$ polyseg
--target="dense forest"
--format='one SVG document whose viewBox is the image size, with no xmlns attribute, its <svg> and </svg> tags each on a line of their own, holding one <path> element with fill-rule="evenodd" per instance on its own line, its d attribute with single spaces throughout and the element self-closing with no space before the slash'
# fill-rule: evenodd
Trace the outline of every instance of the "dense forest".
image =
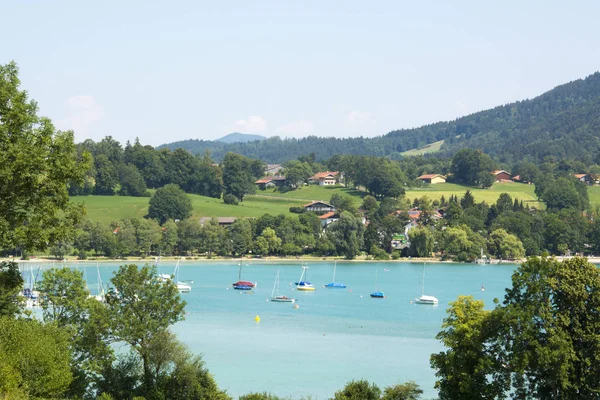
<svg viewBox="0 0 600 400">
<path fill-rule="evenodd" d="M 383 156 L 400 159 L 402 152 L 441 140 L 445 141 L 438 155 L 449 158 L 461 148 L 478 148 L 501 162 L 511 164 L 524 160 L 539 162 L 550 156 L 556 159 L 576 158 L 588 163 L 597 162 L 596 158 L 600 147 L 600 72 L 583 79 L 577 80 L 557 87 L 533 99 L 516 102 L 476 113 L 448 122 L 440 122 L 413 129 L 397 130 L 376 138 L 339 138 L 310 136 L 302 139 L 272 137 L 266 140 L 246 143 L 225 143 L 192 139 L 161 145 L 172 150 L 183 148 L 195 154 L 202 154 L 209 149 L 215 159 L 219 160 L 228 152 L 233 152 L 272 163 L 279 163 L 313 152 L 319 160 L 327 159 L 336 154 Z"/>
</svg>

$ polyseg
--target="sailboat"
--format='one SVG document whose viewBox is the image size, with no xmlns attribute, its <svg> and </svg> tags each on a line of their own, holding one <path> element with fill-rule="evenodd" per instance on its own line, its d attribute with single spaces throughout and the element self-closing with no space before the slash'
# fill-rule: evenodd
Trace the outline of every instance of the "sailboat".
<svg viewBox="0 0 600 400">
<path fill-rule="evenodd" d="M 292 302 L 292 303 L 296 301 L 296 299 L 290 298 L 284 295 L 279 294 L 280 274 L 280 270 L 278 270 L 277 273 L 271 296 L 271 301 L 274 302 Z"/>
<path fill-rule="evenodd" d="M 163 280 L 173 280 L 177 287 L 177 290 L 182 293 L 188 293 L 191 291 L 191 287 L 189 284 L 179 281 L 179 264 L 180 260 L 178 259 L 174 270 L 173 275 L 163 274 L 159 274 L 159 278 Z"/>
<path fill-rule="evenodd" d="M 245 281 L 241 280 L 242 261 L 240 261 L 239 266 L 238 277 L 238 281 L 232 284 L 233 288 L 236 290 L 251 290 L 255 287 L 255 283 L 249 281 Z"/>
<path fill-rule="evenodd" d="M 105 300 L 105 294 L 103 284 L 101 277 L 98 262 L 97 264 L 97 269 L 98 289 L 98 293 L 94 298 L 99 301 L 104 302 Z"/>
<path fill-rule="evenodd" d="M 424 294 L 424 282 L 425 264 L 423 264 L 422 281 L 421 291 L 421 295 L 419 298 L 415 298 L 415 304 L 434 305 L 438 305 L 438 300 L 437 298 L 433 296 L 429 296 Z"/>
<path fill-rule="evenodd" d="M 327 288 L 346 288 L 346 285 L 343 283 L 339 282 L 335 282 L 337 260 L 335 260 L 334 264 L 334 268 L 332 282 L 325 285 L 323 285 Z"/>
<path fill-rule="evenodd" d="M 376 275 L 375 288 L 375 292 L 371 293 L 370 296 L 372 298 L 385 298 L 385 294 L 383 292 L 379 291 L 377 286 L 378 278 L 378 270 L 376 270 Z"/>
<path fill-rule="evenodd" d="M 300 291 L 315 291 L 315 289 L 313 285 L 310 281 L 308 281 L 307 271 L 308 267 L 303 265 L 302 268 L 302 273 L 300 278 L 299 281 L 295 283 L 296 285 L 296 289 Z"/>
</svg>

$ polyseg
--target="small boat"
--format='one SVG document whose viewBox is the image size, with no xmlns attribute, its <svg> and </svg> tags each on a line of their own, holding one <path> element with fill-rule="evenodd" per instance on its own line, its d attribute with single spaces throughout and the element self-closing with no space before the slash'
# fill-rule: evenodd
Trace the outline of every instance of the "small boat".
<svg viewBox="0 0 600 400">
<path fill-rule="evenodd" d="M 279 293 L 279 285 L 280 281 L 279 276 L 280 272 L 278 269 L 270 300 L 273 302 L 290 302 L 292 303 L 296 301 L 296 299 L 290 298 L 286 296 Z"/>
<path fill-rule="evenodd" d="M 187 293 L 191 292 L 191 287 L 189 284 L 179 281 L 178 276 L 179 278 L 179 259 L 178 259 L 175 267 L 173 275 L 163 274 L 159 274 L 159 279 L 163 280 L 164 281 L 169 280 L 173 280 L 177 287 L 177 290 L 182 293 Z"/>
<path fill-rule="evenodd" d="M 295 282 L 296 288 L 297 290 L 302 291 L 315 291 L 315 289 L 313 285 L 308 279 L 307 272 L 308 266 L 302 266 L 302 273 L 299 281 Z"/>
<path fill-rule="evenodd" d="M 246 290 L 246 291 L 254 289 L 255 285 L 255 283 L 249 281 L 245 281 L 241 280 L 242 261 L 241 263 L 241 260 L 239 264 L 238 277 L 238 281 L 232 284 L 233 289 L 238 290 Z"/>
<path fill-rule="evenodd" d="M 343 283 L 339 282 L 335 282 L 336 269 L 337 259 L 334 264 L 334 266 L 332 282 L 325 285 L 323 286 L 326 288 L 346 288 L 347 286 Z"/>
<path fill-rule="evenodd" d="M 422 282 L 421 291 L 421 295 L 419 298 L 415 298 L 415 303 L 417 304 L 432 305 L 437 306 L 438 304 L 438 300 L 436 297 L 432 296 L 424 295 L 424 279 L 425 265 L 423 265 Z"/>
<path fill-rule="evenodd" d="M 376 275 L 375 288 L 375 292 L 371 293 L 370 296 L 372 298 L 385 298 L 385 294 L 383 292 L 379 291 L 377 286 L 378 280 L 378 272 L 376 269 Z"/>
</svg>

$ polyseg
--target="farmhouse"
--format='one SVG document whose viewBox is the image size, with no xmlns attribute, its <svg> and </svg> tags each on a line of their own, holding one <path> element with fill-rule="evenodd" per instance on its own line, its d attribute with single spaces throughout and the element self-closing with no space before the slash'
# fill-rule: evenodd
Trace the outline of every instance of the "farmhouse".
<svg viewBox="0 0 600 400">
<path fill-rule="evenodd" d="M 234 217 L 201 217 L 199 220 L 200 225 L 203 226 L 207 223 L 213 218 L 217 219 L 218 224 L 223 227 L 228 227 L 232 225 L 235 221 L 238 218 Z"/>
<path fill-rule="evenodd" d="M 267 187 L 280 186 L 284 184 L 286 180 L 287 179 L 283 176 L 268 176 L 255 181 L 255 184 L 261 189 L 266 189 Z"/>
<path fill-rule="evenodd" d="M 323 227 L 327 227 L 330 224 L 339 220 L 339 215 L 332 211 L 331 211 L 319 216 L 319 218 Z"/>
<path fill-rule="evenodd" d="M 595 181 L 594 177 L 589 174 L 574 174 L 574 175 L 578 180 L 587 184 L 593 184 Z"/>
<path fill-rule="evenodd" d="M 336 211 L 335 207 L 331 205 L 321 201 L 314 201 L 310 203 L 303 206 L 306 212 L 307 211 L 317 212 L 319 213 L 324 212 L 322 213 L 334 212 Z"/>
<path fill-rule="evenodd" d="M 267 164 L 265 168 L 265 175 L 279 175 L 279 174 L 282 169 L 283 168 L 281 164 Z"/>
<path fill-rule="evenodd" d="M 326 171 L 324 172 L 320 172 L 315 174 L 309 178 L 309 182 L 319 184 L 317 185 L 322 185 L 326 186 L 331 185 L 335 185 L 336 183 L 336 178 L 339 173 L 340 172 L 335 171 L 335 172 Z"/>
<path fill-rule="evenodd" d="M 490 173 L 495 176 L 495 181 L 498 182 L 509 181 L 511 178 L 510 174 L 506 171 L 502 170 L 496 170 Z"/>
<path fill-rule="evenodd" d="M 421 182 L 431 184 L 441 183 L 445 183 L 446 181 L 446 177 L 442 175 L 438 174 L 428 174 L 420 176 L 416 179 L 423 181 Z"/>
</svg>

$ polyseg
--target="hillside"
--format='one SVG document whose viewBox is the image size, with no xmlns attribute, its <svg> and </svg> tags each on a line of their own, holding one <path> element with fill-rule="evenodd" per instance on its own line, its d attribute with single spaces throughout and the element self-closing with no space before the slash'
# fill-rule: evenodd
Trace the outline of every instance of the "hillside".
<svg viewBox="0 0 600 400">
<path fill-rule="evenodd" d="M 266 137 L 260 135 L 248 134 L 234 132 L 215 140 L 218 142 L 227 143 L 227 144 L 232 143 L 245 143 L 255 141 L 260 141 L 266 139 Z"/>
<path fill-rule="evenodd" d="M 577 80 L 557 87 L 535 98 L 508 104 L 446 122 L 441 122 L 417 128 L 397 130 L 375 138 L 327 138 L 311 136 L 299 139 L 274 137 L 258 142 L 224 144 L 220 142 L 197 140 L 183 141 L 162 145 L 171 149 L 182 148 L 196 154 L 202 154 L 208 148 L 215 160 L 219 160 L 226 152 L 230 151 L 271 163 L 280 163 L 305 154 L 314 153 L 319 161 L 337 154 L 346 154 L 403 157 L 401 153 L 437 142 L 445 141 L 437 154 L 450 157 L 458 150 L 465 147 L 481 149 L 498 160 L 510 164 L 525 159 L 537 162 L 548 156 L 559 158 L 575 158 L 590 164 L 600 150 L 600 72 L 583 79 Z"/>
</svg>

